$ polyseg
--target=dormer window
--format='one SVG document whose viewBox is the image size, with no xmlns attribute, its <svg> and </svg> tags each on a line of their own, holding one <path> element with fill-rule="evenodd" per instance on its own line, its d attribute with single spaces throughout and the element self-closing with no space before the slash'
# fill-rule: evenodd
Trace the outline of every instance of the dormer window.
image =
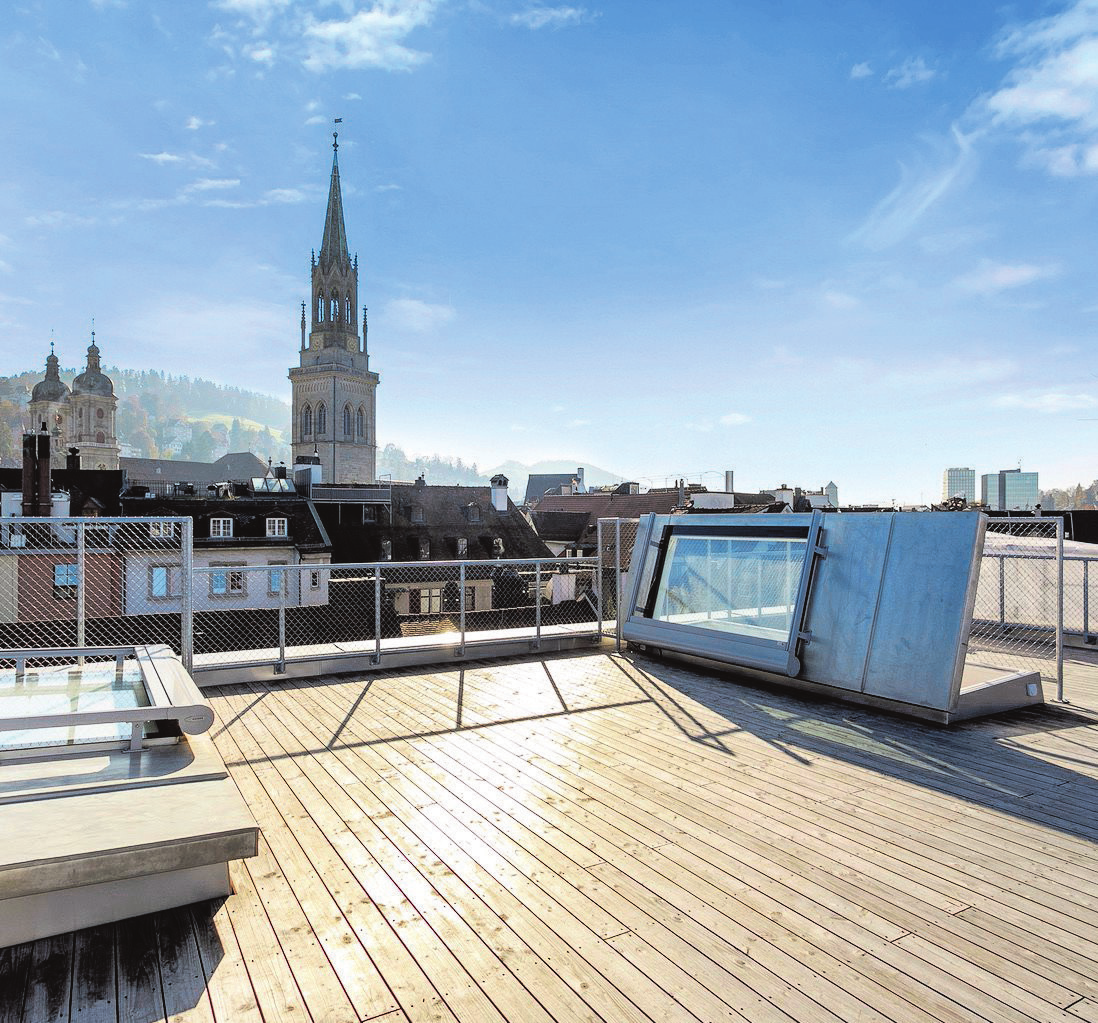
<svg viewBox="0 0 1098 1023">
<path fill-rule="evenodd" d="M 212 538 L 231 538 L 233 535 L 233 520 L 230 518 L 211 518 L 209 536 Z"/>
<path fill-rule="evenodd" d="M 467 506 L 467 517 L 469 522 L 474 523 L 479 523 L 481 518 L 481 514 L 479 506 L 475 504 L 471 504 Z"/>
<path fill-rule="evenodd" d="M 266 520 L 266 537 L 286 537 L 288 534 L 288 520 L 284 517 L 268 517 Z"/>
<path fill-rule="evenodd" d="M 411 521 L 415 524 L 424 524 L 425 520 L 425 516 L 424 509 L 419 506 L 414 506 L 411 510 Z"/>
<path fill-rule="evenodd" d="M 149 532 L 150 538 L 171 539 L 175 537 L 176 529 L 176 523 L 170 522 L 153 521 L 149 525 Z"/>
</svg>

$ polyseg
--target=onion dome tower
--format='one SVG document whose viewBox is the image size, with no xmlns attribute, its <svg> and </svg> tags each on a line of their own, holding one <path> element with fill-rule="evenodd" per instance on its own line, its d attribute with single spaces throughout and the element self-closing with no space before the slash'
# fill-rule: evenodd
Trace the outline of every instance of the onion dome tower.
<svg viewBox="0 0 1098 1023">
<path fill-rule="evenodd" d="M 31 429 L 38 430 L 44 422 L 51 436 L 51 462 L 56 468 L 65 465 L 65 447 L 71 432 L 70 388 L 59 378 L 59 361 L 54 352 L 54 346 L 51 340 L 49 355 L 46 360 L 46 371 L 44 379 L 37 383 L 32 390 L 28 408 Z"/>
<path fill-rule="evenodd" d="M 72 428 L 69 434 L 69 443 L 80 448 L 80 464 L 82 469 L 119 469 L 119 447 L 116 434 L 116 416 L 117 402 L 112 381 L 101 370 L 99 349 L 95 342 L 95 333 L 93 329 L 85 370 L 73 380 L 70 402 Z"/>
</svg>

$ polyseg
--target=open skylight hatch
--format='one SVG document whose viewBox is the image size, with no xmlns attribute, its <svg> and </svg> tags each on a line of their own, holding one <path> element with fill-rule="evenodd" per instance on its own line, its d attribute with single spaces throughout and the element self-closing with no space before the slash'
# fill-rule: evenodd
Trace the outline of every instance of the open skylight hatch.
<svg viewBox="0 0 1098 1023">
<path fill-rule="evenodd" d="M 787 684 L 828 691 L 843 698 L 945 722 L 1042 701 L 1039 673 L 1004 671 L 965 663 L 987 519 L 976 513 L 881 513 L 826 515 L 818 513 L 775 516 L 711 515 L 648 515 L 641 519 L 626 589 L 623 637 L 631 643 L 670 654 L 683 654 L 784 678 Z"/>
</svg>

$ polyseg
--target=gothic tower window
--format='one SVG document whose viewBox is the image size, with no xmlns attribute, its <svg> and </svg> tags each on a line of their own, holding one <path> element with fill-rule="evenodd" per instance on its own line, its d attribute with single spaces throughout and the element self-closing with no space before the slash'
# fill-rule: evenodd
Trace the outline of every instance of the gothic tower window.
<svg viewBox="0 0 1098 1023">
<path fill-rule="evenodd" d="M 322 292 L 320 292 L 317 299 L 317 307 L 316 318 L 317 322 L 324 322 L 325 304 L 325 300 Z"/>
<path fill-rule="evenodd" d="M 326 420 L 327 417 L 325 404 L 319 404 L 316 415 L 316 430 L 318 435 L 322 436 L 326 434 L 327 425 Z"/>
<path fill-rule="evenodd" d="M 310 406 L 306 404 L 301 413 L 301 431 L 303 436 L 308 436 L 312 434 L 312 411 Z"/>
<path fill-rule="evenodd" d="M 349 297 L 345 299 L 344 322 L 351 323 L 352 319 L 351 302 Z"/>
<path fill-rule="evenodd" d="M 339 311 L 340 309 L 338 293 L 333 292 L 331 299 L 330 310 L 330 318 L 332 322 L 339 322 Z"/>
<path fill-rule="evenodd" d="M 343 412 L 343 429 L 344 437 L 349 438 L 353 436 L 352 431 L 352 413 L 350 405 L 345 405 Z"/>
<path fill-rule="evenodd" d="M 359 438 L 363 438 L 365 434 L 365 418 L 364 409 L 360 406 L 357 412 L 356 419 L 356 433 Z"/>
</svg>

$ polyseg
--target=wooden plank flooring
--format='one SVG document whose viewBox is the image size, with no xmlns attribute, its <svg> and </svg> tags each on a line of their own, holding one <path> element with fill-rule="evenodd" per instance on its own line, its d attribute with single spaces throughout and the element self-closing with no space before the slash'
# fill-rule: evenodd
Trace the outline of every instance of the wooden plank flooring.
<svg viewBox="0 0 1098 1023">
<path fill-rule="evenodd" d="M 1072 654 L 1066 669 L 1067 706 L 1054 705 L 946 729 L 655 661 L 587 651 L 447 668 L 223 687 L 206 691 L 218 714 L 214 740 L 263 830 L 259 856 L 231 865 L 234 896 L 0 951 L 0 1023 L 63 1021 L 227 1023 L 453 1021 L 527 1023 L 726 1020 L 819 1023 L 953 1023 L 1098 1020 L 1098 657 Z"/>
</svg>

